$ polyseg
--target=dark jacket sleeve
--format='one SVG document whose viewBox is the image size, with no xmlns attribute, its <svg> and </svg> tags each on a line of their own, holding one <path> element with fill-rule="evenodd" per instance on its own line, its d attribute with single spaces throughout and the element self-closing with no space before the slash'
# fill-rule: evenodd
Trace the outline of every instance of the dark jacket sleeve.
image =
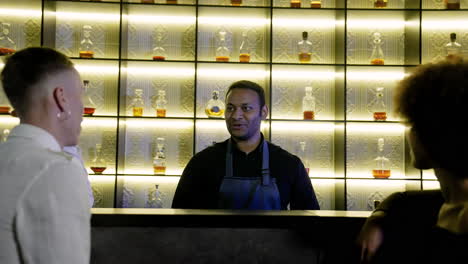
<svg viewBox="0 0 468 264">
<path fill-rule="evenodd" d="M 182 176 L 181 176 L 177 187 L 175 193 L 172 204 L 172 208 L 187 209 L 193 209 L 197 208 L 197 204 L 198 204 L 195 200 L 197 196 L 195 193 L 196 189 L 195 185 L 198 183 L 196 182 L 197 176 L 197 171 L 194 167 L 196 162 L 196 158 L 192 158 L 187 165 L 184 170 Z"/>
<path fill-rule="evenodd" d="M 303 164 L 298 157 L 294 157 L 297 164 L 295 167 L 295 171 L 291 180 L 291 193 L 290 210 L 319 210 L 320 208 L 313 188 L 309 177 Z"/>
</svg>

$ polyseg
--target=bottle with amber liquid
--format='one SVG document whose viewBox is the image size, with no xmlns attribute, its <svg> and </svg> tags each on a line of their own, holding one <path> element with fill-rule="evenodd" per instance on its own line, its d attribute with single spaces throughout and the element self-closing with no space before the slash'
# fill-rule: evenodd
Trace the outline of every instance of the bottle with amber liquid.
<svg viewBox="0 0 468 264">
<path fill-rule="evenodd" d="M 311 0 L 310 2 L 311 8 L 321 8 L 321 5 L 322 1 L 320 0 Z"/>
<path fill-rule="evenodd" d="M 372 36 L 372 46 L 373 46 L 371 55 L 370 59 L 370 63 L 373 65 L 384 65 L 384 56 L 383 51 L 381 46 L 382 44 L 381 33 L 377 32 L 374 32 Z"/>
<path fill-rule="evenodd" d="M 158 90 L 158 96 L 155 102 L 156 113 L 156 117 L 166 117 L 166 110 L 167 104 L 166 95 L 166 91 L 164 90 Z"/>
<path fill-rule="evenodd" d="M 79 56 L 81 58 L 93 58 L 94 56 L 94 44 L 91 39 L 93 29 L 92 26 L 88 25 L 84 25 L 82 29 L 82 39 L 80 43 L 80 47 Z"/>
<path fill-rule="evenodd" d="M 290 0 L 290 7 L 293 8 L 301 8 L 301 0 Z"/>
<path fill-rule="evenodd" d="M 155 2 L 154 0 L 141 0 L 141 3 L 152 4 L 156 3 Z"/>
<path fill-rule="evenodd" d="M 389 159 L 387 159 L 384 155 L 384 150 L 385 142 L 383 138 L 379 138 L 377 142 L 378 152 L 377 156 L 374 160 L 374 167 L 372 171 L 372 174 L 374 178 L 383 179 L 389 178 L 391 176 L 390 163 Z"/>
<path fill-rule="evenodd" d="M 155 40 L 155 46 L 153 49 L 152 56 L 153 60 L 158 61 L 162 61 L 166 60 L 167 56 L 166 50 L 163 48 L 162 44 L 162 36 L 161 32 L 157 32 Z"/>
<path fill-rule="evenodd" d="M 84 80 L 83 83 L 84 88 L 84 92 L 82 101 L 83 101 L 84 110 L 83 112 L 85 116 L 91 116 L 95 113 L 96 105 L 93 101 L 89 95 L 89 80 Z"/>
<path fill-rule="evenodd" d="M 163 208 L 162 195 L 159 189 L 159 185 L 155 183 L 154 187 L 153 187 L 148 190 L 146 203 L 145 208 Z"/>
<path fill-rule="evenodd" d="M 243 32 L 242 35 L 242 41 L 240 46 L 240 50 L 239 61 L 245 63 L 251 62 L 250 61 L 250 48 L 249 48 L 247 32 Z"/>
<path fill-rule="evenodd" d="M 178 4 L 178 0 L 166 0 L 166 4 Z"/>
<path fill-rule="evenodd" d="M 460 9 L 460 0 L 444 0 L 445 8 L 448 9 L 455 10 Z"/>
<path fill-rule="evenodd" d="M 312 44 L 308 39 L 308 32 L 304 31 L 303 33 L 302 31 L 302 40 L 298 42 L 298 54 L 299 62 L 302 63 L 309 63 L 311 60 L 312 48 Z"/>
<path fill-rule="evenodd" d="M 316 106 L 316 98 L 313 96 L 312 91 L 312 87 L 305 87 L 305 95 L 302 102 L 303 118 L 305 120 L 315 120 Z"/>
<path fill-rule="evenodd" d="M 212 97 L 207 103 L 205 108 L 205 112 L 208 117 L 213 118 L 219 118 L 223 117 L 225 110 L 225 104 L 219 98 L 219 92 L 216 90 L 212 92 Z"/>
<path fill-rule="evenodd" d="M 13 54 L 16 50 L 16 45 L 14 41 L 10 38 L 10 31 L 11 25 L 10 23 L 2 22 L 0 25 L 0 56 L 5 55 Z"/>
<path fill-rule="evenodd" d="M 374 0 L 374 8 L 386 8 L 388 4 L 388 0 Z"/>
<path fill-rule="evenodd" d="M 144 102 L 143 99 L 143 90 L 141 89 L 135 89 L 135 94 L 131 104 L 132 109 L 133 113 L 133 116 L 138 117 L 144 116 L 143 115 Z"/>
<path fill-rule="evenodd" d="M 0 114 L 8 114 L 10 111 L 10 106 L 4 105 L 0 105 Z"/>
<path fill-rule="evenodd" d="M 450 36 L 450 42 L 445 45 L 446 58 L 449 60 L 455 60 L 461 58 L 462 52 L 462 45 L 456 41 L 457 35 L 456 37 L 456 33 L 451 33 Z"/>
<path fill-rule="evenodd" d="M 153 164 L 154 174 L 159 175 L 165 175 L 166 173 L 166 164 L 165 143 L 165 138 L 161 137 L 158 137 L 156 143 L 156 153 L 153 160 Z"/>
<path fill-rule="evenodd" d="M 242 0 L 231 0 L 230 2 L 232 6 L 241 6 L 242 4 Z"/>
<path fill-rule="evenodd" d="M 221 62 L 229 62 L 230 55 L 230 51 L 228 47 L 227 48 L 226 37 L 226 31 L 222 30 L 223 31 L 219 31 L 218 35 L 219 37 L 219 41 L 218 46 L 215 52 L 216 54 L 216 61 Z"/>
<path fill-rule="evenodd" d="M 107 163 L 103 155 L 102 150 L 102 145 L 100 144 L 96 144 L 96 146 L 94 150 L 94 157 L 91 163 L 91 165 L 90 169 L 96 174 L 101 174 L 105 171 L 107 167 Z"/>
<path fill-rule="evenodd" d="M 307 145 L 305 141 L 300 141 L 302 142 L 299 142 L 300 149 L 299 153 L 299 157 L 300 157 L 302 161 L 308 175 L 309 175 L 310 171 L 310 164 L 306 150 L 308 149 L 306 147 Z"/>
<path fill-rule="evenodd" d="M 384 87 L 376 87 L 375 97 L 371 104 L 371 111 L 373 114 L 374 121 L 386 121 L 387 117 L 387 108 L 384 101 Z"/>
</svg>

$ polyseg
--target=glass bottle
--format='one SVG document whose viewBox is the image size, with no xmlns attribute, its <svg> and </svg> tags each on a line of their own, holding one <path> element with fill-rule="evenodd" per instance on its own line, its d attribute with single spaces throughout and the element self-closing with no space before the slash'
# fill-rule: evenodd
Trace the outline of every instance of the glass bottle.
<svg viewBox="0 0 468 264">
<path fill-rule="evenodd" d="M 165 143 L 165 138 L 161 137 L 158 137 L 156 143 L 156 153 L 153 160 L 153 164 L 154 174 L 159 175 L 164 175 L 166 172 L 166 164 Z"/>
<path fill-rule="evenodd" d="M 303 63 L 309 63 L 311 60 L 312 48 L 312 44 L 308 39 L 308 32 L 304 31 L 303 33 L 302 31 L 302 40 L 298 42 L 298 52 L 299 50 L 298 57 L 300 62 Z"/>
<path fill-rule="evenodd" d="M 205 108 L 205 112 L 208 117 L 213 118 L 218 118 L 223 116 L 224 114 L 225 108 L 225 104 L 219 98 L 219 92 L 215 89 L 212 93 L 212 97 L 207 103 Z"/>
<path fill-rule="evenodd" d="M 242 41 L 240 46 L 240 50 L 239 61 L 242 62 L 246 63 L 250 62 L 250 51 L 248 43 L 247 32 L 243 32 L 242 35 Z"/>
<path fill-rule="evenodd" d="M 155 46 L 152 53 L 153 53 L 153 60 L 158 61 L 162 61 L 166 60 L 167 56 L 167 54 L 165 50 L 162 46 L 162 36 L 161 32 L 157 32 L 155 40 Z"/>
<path fill-rule="evenodd" d="M 384 56 L 383 51 L 381 47 L 382 43 L 381 37 L 381 33 L 377 32 L 374 32 L 372 36 L 373 36 L 372 44 L 373 46 L 370 62 L 373 65 L 384 65 Z"/>
<path fill-rule="evenodd" d="M 234 6 L 241 6 L 242 4 L 242 0 L 231 0 L 231 5 Z"/>
<path fill-rule="evenodd" d="M 156 117 L 166 117 L 167 105 L 166 95 L 166 91 L 164 90 L 158 90 L 158 96 L 155 102 L 156 113 Z"/>
<path fill-rule="evenodd" d="M 301 6 L 301 0 L 290 0 L 290 7 L 293 8 L 300 8 Z"/>
<path fill-rule="evenodd" d="M 177 4 L 178 2 L 178 0 L 166 0 L 166 4 Z"/>
<path fill-rule="evenodd" d="M 448 9 L 460 9 L 460 0 L 444 0 L 445 8 Z"/>
<path fill-rule="evenodd" d="M 103 155 L 102 150 L 102 145 L 98 143 L 95 148 L 94 151 L 94 157 L 92 161 L 91 167 L 90 167 L 92 171 L 96 174 L 101 174 L 105 171 L 107 167 L 107 163 Z"/>
<path fill-rule="evenodd" d="M 450 42 L 445 45 L 446 58 L 450 60 L 456 59 L 463 54 L 462 53 L 462 45 L 457 42 L 456 41 L 456 33 L 451 33 L 450 36 Z"/>
<path fill-rule="evenodd" d="M 310 164 L 307 153 L 306 152 L 306 143 L 305 141 L 301 141 L 300 143 L 299 141 L 300 149 L 299 156 L 301 159 L 308 175 L 309 175 L 310 171 Z"/>
<path fill-rule="evenodd" d="M 378 152 L 377 156 L 374 160 L 374 168 L 372 172 L 374 178 L 385 179 L 390 177 L 391 176 L 390 163 L 389 159 L 387 159 L 384 155 L 384 148 L 385 142 L 383 138 L 379 138 L 377 143 L 378 147 Z"/>
<path fill-rule="evenodd" d="M 388 3 L 388 0 L 374 0 L 374 8 L 386 8 Z"/>
<path fill-rule="evenodd" d="M 1 141 L 0 142 L 6 142 L 8 137 L 10 133 L 10 130 L 8 129 L 4 129 L 2 135 Z"/>
<path fill-rule="evenodd" d="M 226 31 L 223 30 L 218 33 L 219 35 L 219 42 L 218 46 L 216 50 L 216 61 L 221 62 L 228 62 L 230 57 L 230 51 L 227 46 L 226 41 Z"/>
<path fill-rule="evenodd" d="M 141 0 L 141 3 L 153 4 L 156 2 L 153 0 Z"/>
<path fill-rule="evenodd" d="M 316 100 L 312 93 L 312 87 L 307 86 L 309 87 L 305 87 L 305 95 L 302 102 L 303 115 L 303 119 L 306 120 L 315 120 L 316 104 Z"/>
<path fill-rule="evenodd" d="M 83 82 L 84 88 L 83 101 L 84 111 L 84 115 L 88 116 L 92 116 L 94 114 L 96 106 L 92 99 L 90 98 L 89 93 L 89 80 L 84 80 Z"/>
<path fill-rule="evenodd" d="M 323 1 L 319 0 L 311 0 L 310 2 L 311 8 L 321 8 L 321 2 Z"/>
<path fill-rule="evenodd" d="M 131 104 L 133 112 L 133 116 L 138 117 L 144 116 L 143 115 L 144 102 L 143 99 L 143 90 L 141 89 L 135 89 L 135 95 L 133 99 Z"/>
<path fill-rule="evenodd" d="M 162 208 L 163 206 L 163 204 L 161 196 L 162 196 L 160 191 L 159 189 L 159 185 L 157 184 L 155 184 L 154 188 L 150 188 L 148 191 L 147 195 L 147 199 L 145 207 L 148 208 Z"/>
<path fill-rule="evenodd" d="M 0 114 L 8 114 L 10 111 L 10 106 L 4 105 L 0 105 Z"/>
<path fill-rule="evenodd" d="M 387 108 L 384 101 L 384 87 L 377 87 L 376 90 L 375 97 L 372 103 L 371 104 L 371 111 L 373 114 L 374 121 L 386 121 L 387 117 Z"/>
<path fill-rule="evenodd" d="M 1 26 L 0 31 L 0 56 L 5 55 L 13 54 L 16 50 L 16 45 L 14 41 L 10 38 L 11 24 L 9 23 L 2 22 L 0 25 Z"/>
<path fill-rule="evenodd" d="M 80 46 L 79 57 L 82 58 L 93 58 L 94 56 L 94 44 L 91 39 L 92 31 L 93 30 L 92 26 L 88 25 L 84 25 L 82 29 L 82 41 L 80 42 Z"/>
</svg>

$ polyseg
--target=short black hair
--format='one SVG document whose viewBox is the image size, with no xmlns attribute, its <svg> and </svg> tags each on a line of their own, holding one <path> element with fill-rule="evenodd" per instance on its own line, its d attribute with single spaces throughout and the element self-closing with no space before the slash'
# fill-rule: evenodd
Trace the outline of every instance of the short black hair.
<svg viewBox="0 0 468 264">
<path fill-rule="evenodd" d="M 257 93 L 258 97 L 259 97 L 260 107 L 264 106 L 266 101 L 265 98 L 265 94 L 264 90 L 261 86 L 256 83 L 246 80 L 243 80 L 232 83 L 229 87 L 226 94 L 226 98 L 227 98 L 230 92 L 234 89 L 248 89 L 253 91 Z"/>
<path fill-rule="evenodd" d="M 18 113 L 22 114 L 28 111 L 28 107 L 32 94 L 32 89 L 39 83 L 44 80 L 49 76 L 65 70 L 69 70 L 75 67 L 69 58 L 63 54 L 51 48 L 39 47 L 32 47 L 21 50 L 6 58 L 5 66 L 0 76 L 3 88 L 7 97 L 11 104 Z"/>
</svg>

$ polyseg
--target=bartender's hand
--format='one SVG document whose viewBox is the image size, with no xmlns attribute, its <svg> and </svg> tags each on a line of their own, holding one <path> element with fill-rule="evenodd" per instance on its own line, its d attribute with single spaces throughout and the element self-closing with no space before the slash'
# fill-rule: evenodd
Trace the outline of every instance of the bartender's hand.
<svg viewBox="0 0 468 264">
<path fill-rule="evenodd" d="M 370 263 L 374 257 L 377 251 L 382 244 L 384 237 L 382 228 L 380 223 L 385 214 L 382 212 L 377 211 L 372 214 L 366 221 L 358 237 L 358 243 L 361 248 L 361 263 Z"/>
</svg>

